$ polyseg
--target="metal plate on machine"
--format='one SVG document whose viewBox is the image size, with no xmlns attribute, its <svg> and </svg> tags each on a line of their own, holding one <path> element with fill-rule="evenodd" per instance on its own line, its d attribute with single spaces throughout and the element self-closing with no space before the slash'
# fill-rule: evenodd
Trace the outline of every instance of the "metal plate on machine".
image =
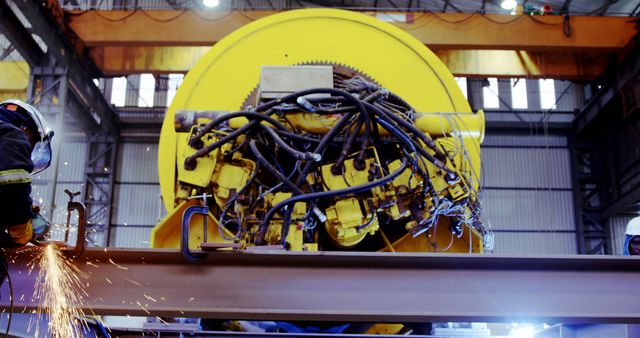
<svg viewBox="0 0 640 338">
<path fill-rule="evenodd" d="M 262 99 L 270 99 L 279 98 L 289 94 L 308 89 L 317 88 L 333 88 L 333 67 L 329 66 L 263 66 L 261 70 L 260 91 L 260 95 Z M 328 96 L 328 94 L 314 94 L 307 97 L 319 97 Z"/>
</svg>

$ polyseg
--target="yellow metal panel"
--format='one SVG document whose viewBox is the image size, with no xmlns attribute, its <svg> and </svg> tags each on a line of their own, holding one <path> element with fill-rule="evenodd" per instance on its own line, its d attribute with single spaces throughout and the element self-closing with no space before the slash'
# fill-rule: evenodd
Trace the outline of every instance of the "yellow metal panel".
<svg viewBox="0 0 640 338">
<path fill-rule="evenodd" d="M 23 61 L 1 61 L 0 64 L 0 88 L 0 100 L 11 99 L 19 99 L 23 100 L 25 99 L 29 78 L 29 67 L 27 63 Z"/>
<path fill-rule="evenodd" d="M 174 209 L 158 224 L 151 230 L 150 241 L 150 247 L 155 248 L 179 248 L 180 246 L 182 217 L 185 210 L 189 207 L 201 203 L 197 200 L 190 200 L 181 203 Z M 189 247 L 192 249 L 200 249 L 200 245 L 203 243 L 204 233 L 203 222 L 204 216 L 200 215 L 196 215 L 191 218 L 190 228 Z M 218 222 L 210 212 L 209 214 L 207 232 L 208 243 L 216 243 L 223 244 L 233 243 L 232 241 L 228 241 L 221 237 L 218 228 Z M 230 237 L 234 235 L 224 229 L 225 236 Z"/>
<path fill-rule="evenodd" d="M 519 15 L 435 13 L 377 12 L 368 15 L 392 19 L 390 23 L 414 36 L 417 40 L 432 47 L 462 48 L 467 49 L 557 50 L 580 49 L 603 50 L 614 51 L 624 47 L 637 32 L 635 21 L 625 17 L 572 16 L 570 20 L 572 31 L 568 38 L 563 32 L 563 16 L 532 16 Z M 169 11 L 71 11 L 68 17 L 71 29 L 89 46 L 122 45 L 173 46 L 180 45 L 211 45 L 247 23 L 276 13 L 272 11 L 242 11 L 220 12 L 167 10 Z"/>
</svg>

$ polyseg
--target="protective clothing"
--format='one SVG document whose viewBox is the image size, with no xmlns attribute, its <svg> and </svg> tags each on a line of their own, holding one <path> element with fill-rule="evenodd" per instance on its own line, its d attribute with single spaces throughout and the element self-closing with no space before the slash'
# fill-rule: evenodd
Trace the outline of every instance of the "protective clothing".
<svg viewBox="0 0 640 338">
<path fill-rule="evenodd" d="M 0 103 L 0 108 L 3 108 L 0 113 L 9 119 L 13 121 L 14 126 L 19 127 L 23 125 L 27 126 L 36 138 L 36 142 L 31 151 L 31 160 L 33 164 L 32 174 L 37 173 L 47 168 L 50 164 L 52 158 L 51 147 L 51 142 L 54 132 L 47 129 L 44 118 L 39 111 L 32 106 L 19 100 L 8 100 Z"/>
<path fill-rule="evenodd" d="M 18 100 L 11 100 L 0 103 L 0 216 L 0 247 L 16 247 L 24 245 L 34 238 L 34 234 L 32 225 L 34 216 L 32 209 L 31 189 L 32 173 L 45 168 L 49 165 L 51 156 L 50 143 L 53 133 L 47 131 L 43 118 L 37 110 L 31 106 Z M 38 166 L 34 167 L 34 160 Z M 23 130 L 25 126 L 27 131 Z"/>
<path fill-rule="evenodd" d="M 640 235 L 640 216 L 639 216 L 630 220 L 627 226 L 625 234 L 625 239 L 623 247 L 623 251 L 622 254 L 625 255 L 630 255 L 630 253 L 629 246 L 632 238 Z"/>
<path fill-rule="evenodd" d="M 0 213 L 2 216 L 2 223 L 0 226 L 7 226 L 19 224 L 23 224 L 33 217 L 32 211 L 31 188 L 30 184 L 32 179 L 30 174 L 34 168 L 30 158 L 31 146 L 25 134 L 8 120 L 0 107 Z"/>
</svg>

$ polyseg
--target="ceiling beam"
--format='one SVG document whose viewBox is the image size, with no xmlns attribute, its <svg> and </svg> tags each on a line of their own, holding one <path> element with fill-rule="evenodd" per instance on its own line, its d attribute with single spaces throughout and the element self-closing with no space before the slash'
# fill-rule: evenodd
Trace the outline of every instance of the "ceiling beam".
<svg viewBox="0 0 640 338">
<path fill-rule="evenodd" d="M 13 11 L 4 0 L 0 0 L 0 11 L 2 19 L 0 21 L 0 30 L 18 51 L 24 59 L 31 65 L 39 65 L 45 60 L 45 54 L 29 33 Z"/>
<path fill-rule="evenodd" d="M 610 61 L 608 53 L 587 52 L 577 51 L 559 52 L 495 50 L 431 49 L 445 64 L 454 75 L 467 77 L 536 78 L 549 78 L 579 80 L 592 80 L 600 76 Z M 106 46 L 92 48 L 90 55 L 98 67 L 108 76 L 118 76 L 130 74 L 147 73 L 161 74 L 172 73 L 187 73 L 195 64 L 210 48 L 209 46 L 184 46 L 162 47 L 138 46 Z"/>
<path fill-rule="evenodd" d="M 638 31 L 635 23 L 624 17 L 571 17 L 572 34 L 568 38 L 563 32 L 563 16 L 518 16 L 490 14 L 430 13 L 419 14 L 415 13 L 392 12 L 396 14 L 406 14 L 407 22 L 396 22 L 390 23 L 411 34 L 424 44 L 434 48 L 524 50 L 582 50 L 617 51 L 625 46 Z M 89 46 L 129 45 L 164 46 L 210 46 L 232 32 L 250 22 L 275 13 L 274 11 L 235 11 L 213 14 L 197 11 L 180 11 L 165 10 L 161 11 L 67 11 L 69 27 Z"/>
<path fill-rule="evenodd" d="M 111 106 L 89 76 L 89 70 L 82 58 L 77 55 L 75 47 L 71 46 L 62 34 L 58 24 L 54 22 L 50 11 L 45 5 L 37 1 L 16 1 L 15 3 L 23 14 L 31 24 L 35 33 L 47 44 L 49 52 L 59 65 L 66 68 L 70 88 L 72 92 L 84 106 L 94 111 L 97 115 L 93 118 L 100 130 L 113 134 L 118 134 L 117 116 Z M 91 111 L 84 112 L 89 116 L 93 115 Z M 2 4 L 6 0 L 0 0 Z"/>
</svg>

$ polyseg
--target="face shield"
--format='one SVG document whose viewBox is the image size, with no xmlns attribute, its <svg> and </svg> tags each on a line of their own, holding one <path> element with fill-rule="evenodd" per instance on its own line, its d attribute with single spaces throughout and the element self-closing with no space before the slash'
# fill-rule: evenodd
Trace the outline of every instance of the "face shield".
<svg viewBox="0 0 640 338">
<path fill-rule="evenodd" d="M 52 158 L 51 141 L 54 134 L 53 131 L 49 131 L 45 136 L 42 141 L 36 143 L 32 151 L 31 155 L 31 159 L 33 163 L 34 167 L 32 174 L 36 174 L 49 167 Z"/>
</svg>

